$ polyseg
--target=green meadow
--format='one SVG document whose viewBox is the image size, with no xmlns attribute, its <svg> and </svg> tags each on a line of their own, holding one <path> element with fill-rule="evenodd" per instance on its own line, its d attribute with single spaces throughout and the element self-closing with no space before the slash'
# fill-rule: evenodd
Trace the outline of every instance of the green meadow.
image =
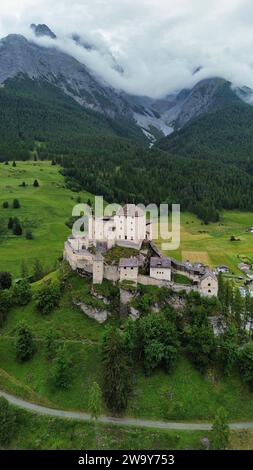
<svg viewBox="0 0 253 470">
<path fill-rule="evenodd" d="M 72 215 L 72 208 L 76 203 L 76 199 L 79 195 L 84 203 L 91 195 L 85 192 L 75 193 L 65 188 L 64 179 L 60 172 L 60 166 L 52 166 L 50 162 L 32 162 L 17 162 L 17 166 L 0 164 L 0 271 L 8 270 L 16 277 L 20 277 L 20 265 L 22 259 L 26 261 L 30 270 L 35 259 L 39 258 L 47 270 L 53 270 L 57 259 L 62 255 L 64 242 L 70 231 L 64 222 Z M 15 236 L 7 228 L 9 217 L 18 217 L 24 230 L 22 236 Z M 19 199 L 21 209 L 12 209 L 13 198 Z M 28 229 L 32 230 L 34 240 L 27 240 L 24 232 Z M 3 209 L 3 201 L 9 202 L 9 209 Z M 39 183 L 39 187 L 33 187 L 33 183 L 36 178 Z M 19 186 L 24 182 L 28 185 L 25 187 Z"/>
<path fill-rule="evenodd" d="M 56 261 L 62 254 L 64 242 L 70 231 L 64 222 L 70 217 L 78 195 L 84 203 L 89 197 L 92 201 L 92 195 L 86 192 L 76 193 L 65 188 L 63 175 L 60 175 L 60 166 L 52 166 L 50 162 L 30 162 L 17 162 L 17 166 L 0 164 L 0 270 L 9 270 L 17 278 L 20 274 L 20 264 L 22 259 L 26 260 L 31 269 L 35 259 L 39 258 L 47 268 L 48 271 L 54 269 Z M 168 253 L 181 260 L 199 261 L 214 267 L 220 264 L 227 264 L 235 274 L 239 274 L 238 264 L 243 257 L 253 261 L 253 234 L 245 232 L 247 228 L 253 225 L 253 213 L 227 211 L 222 213 L 220 222 L 213 224 L 205 225 L 195 216 L 189 213 L 181 213 L 181 241 L 179 250 Z M 18 217 L 22 224 L 24 231 L 28 229 L 33 230 L 34 240 L 26 240 L 24 233 L 21 237 L 13 235 L 7 227 L 9 217 Z M 13 198 L 18 198 L 21 205 L 20 209 L 12 209 Z M 2 207 L 4 200 L 10 204 L 8 210 Z M 39 182 L 40 187 L 34 188 L 33 183 L 36 178 Z M 239 240 L 234 242 L 229 241 L 231 236 L 235 236 Z M 24 182 L 28 185 L 25 187 L 19 186 Z M 162 242 L 158 240 L 158 245 Z"/>
<path fill-rule="evenodd" d="M 218 265 L 223 264 L 228 265 L 232 273 L 239 274 L 238 264 L 245 259 L 253 262 L 253 233 L 247 232 L 247 229 L 253 225 L 253 213 L 233 211 L 222 211 L 219 222 L 206 225 L 202 222 L 194 215 L 190 213 L 181 213 L 181 233 L 180 248 L 176 251 L 165 252 L 169 255 L 183 261 L 187 260 L 192 261 L 201 262 L 214 268 Z M 161 239 L 159 238 L 157 244 L 161 247 Z M 167 226 L 171 227 L 171 217 Z M 235 237 L 237 241 L 231 241 L 231 237 Z"/>
</svg>

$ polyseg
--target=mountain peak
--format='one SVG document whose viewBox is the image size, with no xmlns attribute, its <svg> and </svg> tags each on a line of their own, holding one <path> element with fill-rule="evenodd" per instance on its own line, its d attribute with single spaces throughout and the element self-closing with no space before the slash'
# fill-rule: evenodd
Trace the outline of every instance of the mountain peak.
<svg viewBox="0 0 253 470">
<path fill-rule="evenodd" d="M 41 37 L 46 36 L 51 38 L 52 39 L 56 39 L 56 36 L 46 24 L 41 24 L 35 25 L 37 24 L 31 24 L 30 26 L 34 33 L 37 37 Z"/>
</svg>

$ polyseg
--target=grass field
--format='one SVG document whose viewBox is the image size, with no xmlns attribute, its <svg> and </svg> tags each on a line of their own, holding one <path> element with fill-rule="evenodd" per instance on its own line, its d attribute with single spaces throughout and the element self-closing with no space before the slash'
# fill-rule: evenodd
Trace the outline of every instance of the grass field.
<svg viewBox="0 0 253 470">
<path fill-rule="evenodd" d="M 62 255 L 63 245 L 69 231 L 64 222 L 71 216 L 72 209 L 76 202 L 76 197 L 80 195 L 83 203 L 93 196 L 85 192 L 78 194 L 65 188 L 63 176 L 59 172 L 60 168 L 48 162 L 17 162 L 17 167 L 1 164 L 0 169 L 0 270 L 10 270 L 17 278 L 20 274 L 20 263 L 23 258 L 31 266 L 35 258 L 40 258 L 45 266 L 52 269 L 57 259 Z M 202 262 L 214 267 L 220 264 L 227 264 L 235 274 L 240 272 L 237 267 L 241 256 L 245 256 L 253 260 L 253 234 L 246 233 L 246 229 L 253 224 L 253 213 L 228 211 L 223 213 L 220 222 L 206 226 L 195 216 L 188 213 L 181 213 L 181 242 L 180 249 L 169 254 L 179 259 Z M 25 236 L 20 237 L 14 236 L 6 229 L 9 217 L 19 216 L 24 229 L 29 228 L 33 230 L 34 240 L 26 240 Z M 21 209 L 12 209 L 13 198 L 18 198 L 21 204 Z M 35 189 L 32 184 L 37 178 L 41 187 Z M 5 201 L 9 201 L 9 208 L 4 210 L 1 204 Z M 234 242 L 229 241 L 232 234 L 241 240 Z M 27 183 L 27 187 L 20 187 L 23 181 Z"/>
<path fill-rule="evenodd" d="M 52 165 L 48 162 L 17 162 L 17 167 L 0 163 L 0 270 L 10 270 L 14 276 L 19 277 L 21 260 L 25 260 L 31 270 L 34 259 L 39 258 L 46 268 L 52 269 L 57 259 L 62 255 L 64 242 L 70 231 L 64 222 L 70 217 L 78 195 L 80 195 L 83 203 L 93 197 L 87 193 L 75 193 L 65 188 L 63 176 L 59 172 L 61 167 Z M 7 230 L 7 226 L 9 217 L 18 217 L 24 229 L 32 229 L 34 240 L 26 240 L 24 233 L 21 237 L 12 235 L 11 231 Z M 12 209 L 13 198 L 18 198 L 21 205 L 20 209 Z M 2 207 L 4 200 L 10 204 L 8 210 Z M 36 178 L 39 182 L 40 187 L 34 188 L 33 183 Z M 29 186 L 20 187 L 23 181 Z"/>
<path fill-rule="evenodd" d="M 247 228 L 253 225 L 253 213 L 233 211 L 224 211 L 221 215 L 221 222 L 205 225 L 195 216 L 189 213 L 181 213 L 181 239 L 180 248 L 176 251 L 166 252 L 171 256 L 184 261 L 186 260 L 200 262 L 209 265 L 213 268 L 221 264 L 225 264 L 229 266 L 232 273 L 239 274 L 238 266 L 241 257 L 245 256 L 253 261 L 253 234 L 245 232 Z M 231 242 L 229 238 L 234 236 L 241 241 Z M 161 240 L 158 240 L 158 245 L 161 246 Z"/>
<path fill-rule="evenodd" d="M 24 450 L 28 449 L 39 450 L 91 450 L 95 449 L 102 450 L 138 450 L 142 449 L 149 450 L 162 450 L 166 449 L 175 450 L 197 450 L 202 448 L 200 440 L 204 437 L 209 437 L 210 432 L 198 431 L 177 431 L 149 429 L 138 427 L 124 427 L 112 425 L 104 425 L 92 422 L 80 422 L 71 420 L 40 416 L 16 409 L 18 414 L 18 420 L 20 424 L 17 434 L 8 448 Z"/>
<path fill-rule="evenodd" d="M 4 327 L 1 331 L 0 340 L 0 388 L 4 389 L 32 401 L 68 409 L 87 410 L 90 386 L 93 380 L 101 381 L 101 346 L 102 338 L 108 323 L 101 325 L 85 316 L 81 311 L 73 306 L 71 301 L 72 295 L 81 290 L 85 298 L 89 281 L 73 276 L 71 281 L 72 285 L 63 296 L 60 307 L 48 316 L 41 316 L 36 310 L 33 301 L 26 307 L 12 310 Z M 152 419 L 169 420 L 212 420 L 218 407 L 222 405 L 227 409 L 230 420 L 248 420 L 253 418 L 253 395 L 242 383 L 236 373 L 229 377 L 224 377 L 221 370 L 209 370 L 207 376 L 202 376 L 192 365 L 186 357 L 182 356 L 171 375 L 159 370 L 147 377 L 137 366 L 135 372 L 133 392 L 125 415 Z M 59 332 L 60 338 L 66 345 L 72 360 L 73 379 L 70 389 L 66 391 L 56 389 L 51 385 L 50 376 L 51 363 L 45 358 L 43 342 L 46 332 L 50 327 Z M 15 327 L 22 318 L 32 327 L 37 343 L 37 352 L 32 360 L 22 364 L 16 363 L 14 346 L 15 338 Z M 104 407 L 104 414 L 109 412 Z"/>
<path fill-rule="evenodd" d="M 203 431 L 180 431 L 149 429 L 138 427 L 124 427 L 112 425 L 104 425 L 92 422 L 80 422 L 72 420 L 41 416 L 36 415 L 17 408 L 12 408 L 16 410 L 18 425 L 17 433 L 8 447 L 9 449 L 28 450 L 120 450 L 138 450 L 142 449 L 149 450 L 198 450 L 203 449 L 201 442 L 202 438 L 209 438 L 211 441 L 211 432 Z M 246 431 L 231 431 L 230 438 L 229 448 L 235 450 L 251 450 L 253 445 L 253 431 L 250 430 Z"/>
</svg>

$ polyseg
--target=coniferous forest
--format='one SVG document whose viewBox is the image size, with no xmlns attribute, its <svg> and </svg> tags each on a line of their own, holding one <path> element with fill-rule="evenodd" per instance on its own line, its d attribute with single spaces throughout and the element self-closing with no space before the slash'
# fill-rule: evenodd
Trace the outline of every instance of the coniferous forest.
<svg viewBox="0 0 253 470">
<path fill-rule="evenodd" d="M 253 109 L 244 103 L 235 102 L 221 110 L 207 114 L 167 138 L 163 139 L 150 149 L 149 143 L 133 121 L 120 119 L 116 120 L 83 108 L 71 98 L 63 94 L 60 90 L 44 81 L 32 80 L 20 75 L 17 79 L 9 80 L 0 91 L 0 161 L 34 159 L 34 148 L 38 158 L 53 160 L 61 164 L 68 187 L 75 189 L 83 188 L 97 195 L 102 195 L 110 202 L 163 203 L 180 203 L 183 210 L 189 210 L 198 215 L 204 222 L 218 221 L 220 209 L 253 210 L 253 142 L 252 135 Z M 242 130 L 245 137 L 241 140 Z"/>
</svg>

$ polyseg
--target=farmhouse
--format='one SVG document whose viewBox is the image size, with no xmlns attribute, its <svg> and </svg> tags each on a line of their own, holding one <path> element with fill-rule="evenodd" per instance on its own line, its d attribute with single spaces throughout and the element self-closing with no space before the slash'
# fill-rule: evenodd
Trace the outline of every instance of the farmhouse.
<svg viewBox="0 0 253 470">
<path fill-rule="evenodd" d="M 71 235 L 65 243 L 64 252 L 64 259 L 70 264 L 71 268 L 82 276 L 91 276 L 94 284 L 101 284 L 105 278 L 115 283 L 126 281 L 136 284 L 154 285 L 176 290 L 197 291 L 203 296 L 218 296 L 218 282 L 214 273 L 208 268 L 201 264 L 192 264 L 188 262 L 180 262 L 170 257 L 166 257 L 152 241 L 152 223 L 146 223 L 145 213 L 139 208 L 132 204 L 127 204 L 112 217 L 106 217 L 96 220 L 92 216 L 88 233 L 84 236 L 76 236 Z M 128 258 L 122 257 L 110 264 L 107 259 L 107 253 L 116 246 L 133 249 L 136 253 Z M 172 280 L 172 274 L 182 274 L 190 280 L 187 285 L 177 284 Z M 92 232 L 95 238 L 89 237 Z M 145 251 L 141 249 L 145 243 Z"/>
</svg>

